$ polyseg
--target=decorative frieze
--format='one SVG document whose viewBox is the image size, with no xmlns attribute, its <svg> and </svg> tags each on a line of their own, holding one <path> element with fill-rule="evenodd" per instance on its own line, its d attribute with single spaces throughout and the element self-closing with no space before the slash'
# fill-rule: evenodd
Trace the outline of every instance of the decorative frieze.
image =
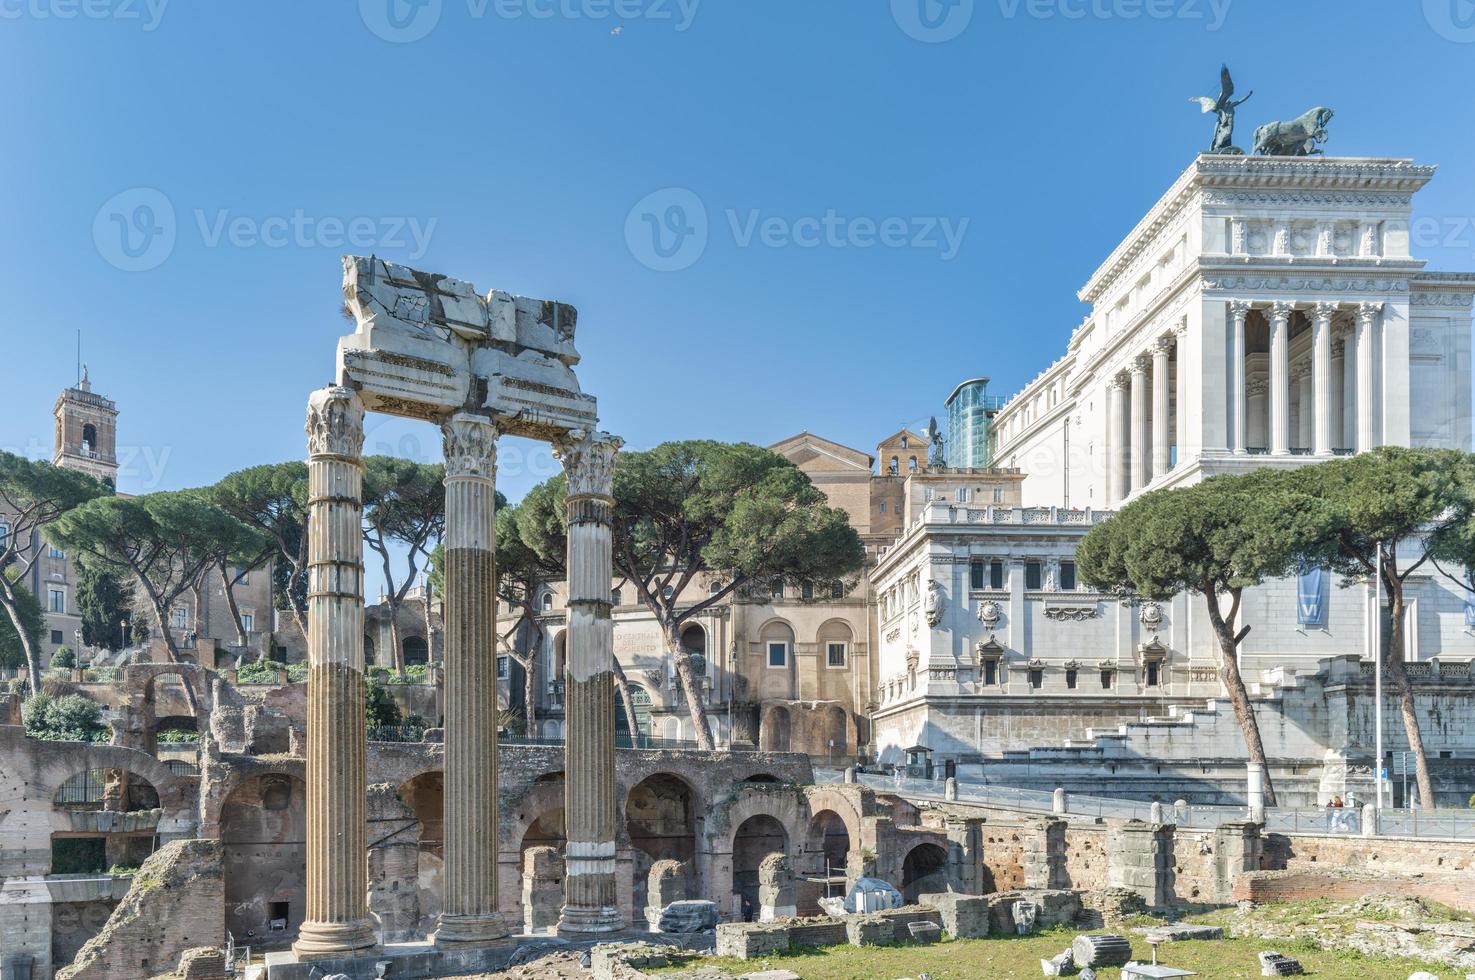
<svg viewBox="0 0 1475 980">
<path fill-rule="evenodd" d="M 1057 622 L 1074 621 L 1084 621 L 1096 618 L 1100 615 L 1099 603 L 1085 606 L 1077 606 L 1055 605 L 1046 607 L 1043 614 L 1046 618 Z"/>
</svg>

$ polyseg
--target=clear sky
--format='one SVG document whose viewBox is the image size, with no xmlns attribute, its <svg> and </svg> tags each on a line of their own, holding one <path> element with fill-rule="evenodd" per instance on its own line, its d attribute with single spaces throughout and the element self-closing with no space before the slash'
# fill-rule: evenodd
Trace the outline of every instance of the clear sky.
<svg viewBox="0 0 1475 980">
<path fill-rule="evenodd" d="M 1008 395 L 1056 358 L 1085 311 L 1074 291 L 1211 138 L 1212 122 L 1188 98 L 1217 95 L 1221 60 L 1253 99 L 1240 110 L 1240 144 L 1258 124 L 1326 104 L 1337 110 L 1329 153 L 1410 156 L 1442 168 L 1418 201 L 1425 224 L 1415 249 L 1437 269 L 1475 269 L 1475 133 L 1469 109 L 1475 63 L 1475 4 L 1464 0 L 976 0 L 634 0 L 0 0 L 0 126 L 0 283 L 0 447 L 49 455 L 52 400 L 72 380 L 78 329 L 95 388 L 119 402 L 124 491 L 201 485 L 248 464 L 302 457 L 305 397 L 331 378 L 340 318 L 340 253 L 365 251 L 495 288 L 577 304 L 582 385 L 599 397 L 604 425 L 638 448 L 694 436 L 769 443 L 803 429 L 861 448 L 934 412 L 957 380 L 985 373 Z M 437 458 L 434 430 L 372 417 L 368 449 Z M 501 487 L 514 499 L 553 468 L 545 452 L 505 446 Z"/>
</svg>

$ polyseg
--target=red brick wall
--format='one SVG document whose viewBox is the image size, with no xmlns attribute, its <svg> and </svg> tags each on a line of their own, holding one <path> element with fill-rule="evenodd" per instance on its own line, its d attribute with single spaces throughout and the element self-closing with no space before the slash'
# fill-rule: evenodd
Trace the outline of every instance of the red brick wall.
<svg viewBox="0 0 1475 980">
<path fill-rule="evenodd" d="M 1353 901 L 1371 893 L 1385 893 L 1429 899 L 1463 911 L 1475 912 L 1475 892 L 1467 875 L 1456 873 L 1426 874 L 1422 877 L 1386 877 L 1352 873 L 1340 874 L 1333 871 L 1263 871 L 1241 875 L 1235 881 L 1233 896 L 1235 901 L 1271 902 L 1313 899 L 1331 899 L 1339 901 Z"/>
</svg>

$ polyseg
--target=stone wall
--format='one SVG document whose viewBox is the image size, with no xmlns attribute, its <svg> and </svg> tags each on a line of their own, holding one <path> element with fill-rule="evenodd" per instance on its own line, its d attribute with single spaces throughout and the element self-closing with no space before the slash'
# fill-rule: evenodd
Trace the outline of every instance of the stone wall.
<svg viewBox="0 0 1475 980">
<path fill-rule="evenodd" d="M 186 948 L 220 945 L 224 943 L 223 916 L 224 895 L 221 847 L 218 841 L 190 840 L 170 842 L 147 860 L 135 876 L 128 893 L 99 934 L 86 943 L 72 964 L 56 973 L 57 980 L 144 980 L 171 969 Z"/>
<path fill-rule="evenodd" d="M 1475 912 L 1475 893 L 1468 873 L 1454 872 L 1423 874 L 1417 876 L 1351 872 L 1328 867 L 1324 870 L 1259 871 L 1242 875 L 1235 880 L 1232 896 L 1235 901 L 1276 902 L 1322 899 L 1351 902 L 1370 894 L 1385 893 L 1434 901 L 1464 912 Z"/>
</svg>

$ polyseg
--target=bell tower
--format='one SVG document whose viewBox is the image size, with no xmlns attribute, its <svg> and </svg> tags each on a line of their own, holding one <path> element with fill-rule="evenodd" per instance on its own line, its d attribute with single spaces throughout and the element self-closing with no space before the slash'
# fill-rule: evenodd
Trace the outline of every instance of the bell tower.
<svg viewBox="0 0 1475 980">
<path fill-rule="evenodd" d="M 56 401 L 53 412 L 55 420 L 54 464 L 80 470 L 115 486 L 118 466 L 116 456 L 116 419 L 118 412 L 113 401 L 92 391 L 86 367 L 77 386 L 63 391 Z"/>
</svg>

